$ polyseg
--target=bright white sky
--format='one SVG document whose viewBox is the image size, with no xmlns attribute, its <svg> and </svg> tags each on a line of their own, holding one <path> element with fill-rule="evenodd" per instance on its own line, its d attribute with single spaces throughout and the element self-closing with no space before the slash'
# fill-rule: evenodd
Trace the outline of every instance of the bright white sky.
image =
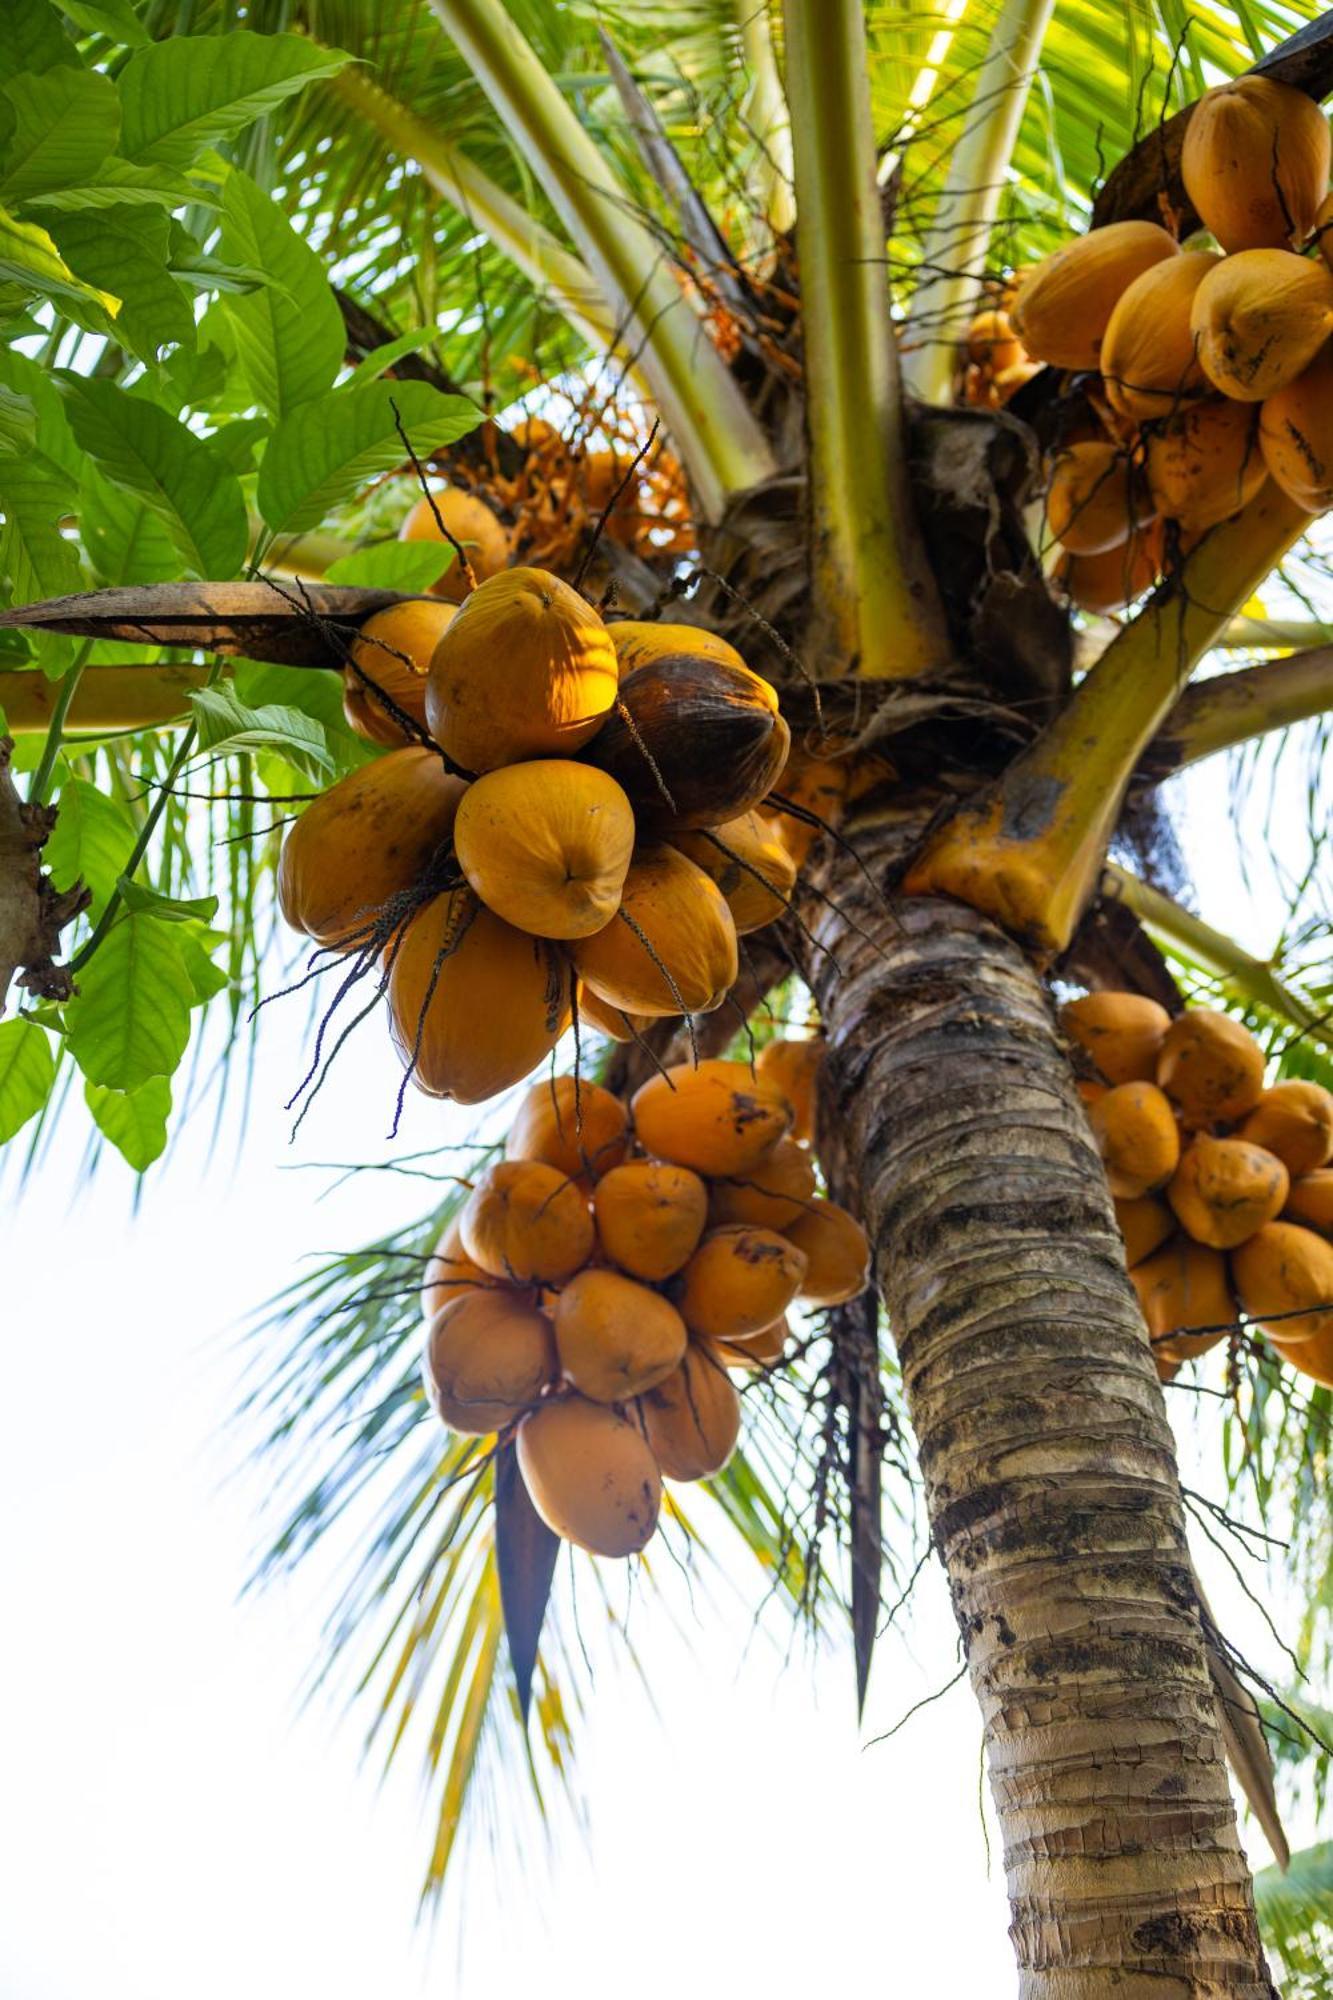
<svg viewBox="0 0 1333 2000">
<path fill-rule="evenodd" d="M 426 1832 L 415 1768 L 381 1786 L 359 1759 L 360 1725 L 329 1702 L 296 1708 L 324 1598 L 311 1576 L 241 1601 L 265 1474 L 236 1475 L 249 1434 L 226 1429 L 239 1369 L 235 1334 L 244 1315 L 288 1280 L 299 1254 L 358 1243 L 427 1206 L 416 1185 L 375 1174 L 315 1205 L 327 1176 L 290 1170 L 295 1161 L 387 1157 L 381 1137 L 398 1070 L 375 1020 L 352 1043 L 293 1151 L 281 1103 L 301 1072 L 302 1002 L 275 1009 L 264 1038 L 245 1150 L 208 1160 L 207 1120 L 151 1178 L 137 1218 L 130 1173 L 109 1156 L 89 1188 L 76 1189 L 82 1118 L 73 1110 L 61 1142 L 0 1229 L 10 1320 L 0 1408 L 0 1513 L 7 1525 L 0 1578 L 7 1639 L 0 1657 L 0 2000 L 366 2000 L 492 2000 L 524 1989 L 585 2000 L 628 1989 L 640 2000 L 710 1999 L 734 1980 L 773 1999 L 837 1990 L 891 1962 L 893 1991 L 949 2000 L 1014 1990 L 997 1836 L 989 1881 L 978 1806 L 980 1723 L 964 1683 L 886 1744 L 860 1747 L 848 1651 L 783 1664 L 779 1643 L 746 1646 L 754 1584 L 738 1569 L 744 1601 L 666 1608 L 639 1592 L 633 1633 L 650 1675 L 657 1716 L 629 1672 L 602 1667 L 578 1759 L 590 1817 L 585 1841 L 565 1818 L 550 1852 L 529 1818 L 523 1865 L 471 1848 L 432 1938 L 413 1927 Z M 882 1645 L 864 1733 L 883 1730 L 955 1671 L 954 1631 L 937 1569 L 920 1585 L 906 1637 Z M 1219 769 L 1193 782 L 1189 843 L 1205 914 L 1267 947 L 1273 902 L 1242 897 L 1229 844 L 1216 838 L 1226 775 Z M 1200 1562 L 1218 1613 L 1259 1659 L 1273 1654 L 1205 1548 Z M 412 1099 L 401 1150 L 460 1137 L 468 1115 Z"/>
</svg>

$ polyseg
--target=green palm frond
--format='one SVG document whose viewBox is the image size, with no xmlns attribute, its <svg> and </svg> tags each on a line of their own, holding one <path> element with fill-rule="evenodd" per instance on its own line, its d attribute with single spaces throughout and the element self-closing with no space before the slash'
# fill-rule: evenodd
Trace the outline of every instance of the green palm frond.
<svg viewBox="0 0 1333 2000">
<path fill-rule="evenodd" d="M 1255 1878 L 1256 1903 L 1265 1943 L 1280 1959 L 1286 1976 L 1283 1990 L 1289 2000 L 1330 2000 L 1333 1995 L 1333 1842 L 1326 1842 L 1294 1854 L 1285 1875 L 1274 1868 L 1264 1869 Z"/>
</svg>

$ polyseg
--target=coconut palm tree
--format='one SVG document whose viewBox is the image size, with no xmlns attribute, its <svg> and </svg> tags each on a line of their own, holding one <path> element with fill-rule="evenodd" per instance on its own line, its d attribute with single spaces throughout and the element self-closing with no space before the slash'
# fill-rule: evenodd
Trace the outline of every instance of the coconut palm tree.
<svg viewBox="0 0 1333 2000">
<path fill-rule="evenodd" d="M 1002 1829 L 1023 1993 L 1271 1993 L 1225 1760 L 1280 1843 L 1262 1737 L 1192 1573 L 1172 1431 L 1052 994 L 1070 985 L 1209 995 L 1258 1027 L 1283 1073 L 1333 1077 L 1321 985 L 1326 936 L 1300 886 L 1281 961 L 1259 961 L 1194 914 L 1154 789 L 1168 772 L 1326 712 L 1333 659 L 1312 619 L 1255 626 L 1255 595 L 1318 607 L 1322 561 L 1312 518 L 1272 485 L 1169 562 L 1157 592 L 1116 620 L 1070 617 L 1039 560 L 1038 462 L 1064 391 L 1048 369 L 1005 410 L 958 407 L 959 339 L 1008 275 L 1090 224 L 1192 217 L 1178 172 L 1184 119 L 1208 82 L 1258 64 L 1316 99 L 1333 85 L 1328 36 L 1305 8 L 959 0 L 928 14 L 839 0 L 554 7 L 543 0 L 260 0 L 144 6 L 71 6 L 89 115 L 117 76 L 122 138 L 54 180 L 20 167 L 14 283 L 51 303 L 12 337 L 0 421 L 38 422 L 50 485 L 96 580 L 148 587 L 185 573 L 226 581 L 244 562 L 355 585 L 425 588 L 448 555 L 373 558 L 397 504 L 365 483 L 405 465 L 404 443 L 509 498 L 529 472 L 521 432 L 471 428 L 454 391 L 556 413 L 581 449 L 660 431 L 681 474 L 690 522 L 572 543 L 622 608 L 653 614 L 676 599 L 774 680 L 799 744 L 855 773 L 842 825 L 817 832 L 789 917 L 754 944 L 740 1012 L 808 991 L 825 1030 L 819 1148 L 826 1184 L 863 1215 L 875 1246 L 876 1303 L 838 1310 L 713 1490 L 776 1587 L 818 1621 L 835 1615 L 829 1543 L 847 1535 L 846 1596 L 864 1692 L 886 1559 L 880 1479 L 909 1426 L 933 1551 L 947 1571 Z M 46 723 L 15 845 L 62 780 L 48 859 L 61 884 L 81 872 L 97 899 L 74 954 L 76 997 L 51 962 L 76 906 L 48 898 L 41 935 L 12 954 L 36 996 L 1 1049 L 11 1109 L 47 1123 L 62 1088 L 47 1036 L 83 1070 L 98 1128 L 141 1166 L 159 1149 L 191 1007 L 223 994 L 229 1052 L 258 969 L 267 848 L 255 806 L 306 790 L 358 756 L 323 677 L 296 666 L 199 666 L 183 625 L 143 627 L 166 650 L 123 691 L 131 624 L 51 619 L 0 688 L 9 714 Z M 505 1574 L 494 1536 L 506 1465 L 421 1428 L 412 1276 L 449 1204 L 403 1235 L 335 1261 L 277 1308 L 291 1345 L 255 1392 L 302 1483 L 272 1561 L 297 1558 L 371 1485 L 382 1505 L 332 1625 L 333 1650 L 376 1632 L 364 1675 L 395 1748 L 434 1675 L 429 1757 L 440 1774 L 437 1886 L 481 1758 L 514 1724 L 502 1648 L 506 1618 L 551 1770 L 564 1767 L 580 1667 L 558 1626 L 537 1647 L 549 1576 Z M 1329 1394 L 1301 1395 L 1258 1341 L 1237 1337 L 1230 1366 L 1239 1457 L 1265 1504 L 1327 1511 Z M 79 214 L 174 213 L 151 309 Z M 12 603 L 79 587 L 79 555 L 11 526 L 6 566 Z M 202 749 L 229 846 L 210 883 L 181 774 Z M 356 438 L 304 419 L 349 360 L 359 375 Z M 192 284 L 214 295 L 205 340 L 142 321 Z M 1307 1524 L 1294 1554 L 1311 1604 L 1328 1606 L 1327 1532 Z M 0 461 L 10 523 L 35 519 L 34 466 Z M 1279 656 L 1185 688 L 1195 666 L 1234 645 Z M 217 598 L 200 644 L 239 653 L 236 599 Z M 211 424 L 208 466 L 193 432 L 142 469 L 181 411 Z M 810 1537 L 794 1532 L 792 1452 L 809 1452 Z M 40 377 L 90 333 L 101 342 L 91 376 Z M 161 990 L 176 1000 L 137 1019 L 125 996 Z M 1287 1897 L 1289 1936 L 1310 1926 L 1308 1898 Z M 52 104 L 75 86 L 35 58 Z M 643 1058 L 633 1049 L 604 1071 L 623 1086 Z M 38 56 L 48 9 L 24 6 Z"/>
</svg>

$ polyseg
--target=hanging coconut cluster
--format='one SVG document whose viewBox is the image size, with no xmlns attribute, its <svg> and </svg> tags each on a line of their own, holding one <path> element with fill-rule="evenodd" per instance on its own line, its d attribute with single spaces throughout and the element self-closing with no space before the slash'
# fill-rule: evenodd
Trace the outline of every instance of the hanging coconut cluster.
<svg viewBox="0 0 1333 2000">
<path fill-rule="evenodd" d="M 605 621 L 578 592 L 546 569 L 498 568 L 455 606 L 432 598 L 398 603 L 366 621 L 346 667 L 346 710 L 353 727 L 378 744 L 399 746 L 331 786 L 293 826 L 280 857 L 279 902 L 286 920 L 324 948 L 382 968 L 395 1044 L 414 1081 L 429 1094 L 474 1104 L 519 1081 L 549 1054 L 578 1009 L 623 1035 L 644 1019 L 705 1013 L 720 1005 L 738 975 L 738 936 L 771 921 L 785 906 L 796 876 L 789 854 L 754 810 L 781 777 L 790 741 L 774 692 L 728 645 L 688 626 Z"/>
<path fill-rule="evenodd" d="M 1333 1384 L 1333 1095 L 1318 1083 L 1291 1079 L 1264 1089 L 1264 1053 L 1245 1027 L 1222 1013 L 1196 1008 L 1172 1018 L 1158 1003 L 1139 994 L 1107 991 L 1072 1001 L 1062 1011 L 1062 1024 L 1094 1074 L 1080 1086 L 1106 1170 L 1130 1270 L 1163 1379 L 1170 1379 L 1183 1361 L 1223 1341 L 1242 1309 L 1281 1358 L 1320 1383 Z"/>
<path fill-rule="evenodd" d="M 623 1557 L 643 1549 L 657 1525 L 662 1479 L 696 1480 L 721 1470 L 738 1439 L 741 1406 L 732 1375 L 778 1368 L 787 1345 L 790 1306 L 829 1307 L 857 1295 L 868 1281 L 869 1245 L 855 1217 L 819 1194 L 808 1142 L 817 1042 L 774 1044 L 754 1066 L 717 1059 L 657 1074 L 626 1106 L 605 1088 L 567 1076 L 532 1086 L 508 1135 L 504 1158 L 482 1175 L 430 1258 L 422 1299 L 428 1328 L 422 1374 L 431 1402 L 447 1426 L 470 1435 L 514 1431 L 519 1466 L 536 1511 L 557 1534 L 597 1554 Z"/>
<path fill-rule="evenodd" d="M 1063 552 L 1056 576 L 1073 603 L 1093 613 L 1118 610 L 1152 586 L 1207 530 L 1242 509 L 1270 476 L 1299 506 L 1318 513 L 1333 503 L 1333 245 L 1329 197 L 1330 137 L 1325 115 L 1302 91 L 1252 75 L 1201 97 L 1187 125 L 1181 165 L 1185 188 L 1204 228 L 1183 246 L 1168 229 L 1148 220 L 1111 223 L 1066 244 L 1018 277 L 1009 324 L 1028 355 L 1070 374 L 1061 435 L 1046 461 L 1046 517 L 1050 535 Z"/>
<path fill-rule="evenodd" d="M 1017 333 L 1009 309 L 1013 295 L 1011 288 L 996 292 L 995 302 L 974 315 L 962 342 L 960 378 L 958 384 L 959 399 L 969 407 L 1002 408 L 1043 366 L 1028 353 Z"/>
</svg>

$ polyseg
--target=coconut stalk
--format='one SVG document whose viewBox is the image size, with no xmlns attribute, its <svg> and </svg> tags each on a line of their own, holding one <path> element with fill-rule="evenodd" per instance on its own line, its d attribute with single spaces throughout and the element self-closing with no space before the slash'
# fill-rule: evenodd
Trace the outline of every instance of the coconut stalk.
<svg viewBox="0 0 1333 2000">
<path fill-rule="evenodd" d="M 1197 969 L 1222 979 L 1241 997 L 1284 1019 L 1299 1031 L 1314 1032 L 1325 1044 L 1333 1040 L 1329 1017 L 1279 978 L 1271 963 L 1245 951 L 1236 941 L 1209 925 L 1161 892 L 1113 862 L 1103 871 L 1103 893 L 1124 903 L 1165 948 Z"/>
<path fill-rule="evenodd" d="M 488 237 L 538 291 L 549 294 L 567 323 L 596 350 L 608 350 L 617 342 L 615 314 L 585 265 L 462 153 L 356 67 L 349 67 L 330 80 L 328 86 L 378 131 L 392 152 L 413 162 L 431 187 Z"/>
<path fill-rule="evenodd" d="M 785 0 L 787 91 L 792 111 L 811 488 L 815 611 L 820 651 L 866 678 L 913 678 L 945 663 L 949 646 L 938 594 L 917 529 L 907 470 L 897 352 L 891 323 L 861 0 Z"/>
<path fill-rule="evenodd" d="M 991 917 L 1041 955 L 1063 951 L 1094 894 L 1127 787 L 1146 748 L 1175 704 L 1184 681 L 1240 603 L 1244 602 L 1308 526 L 1311 518 L 1270 482 L 1241 514 L 1211 532 L 1190 555 L 1179 573 L 1123 628 L 1056 717 L 995 783 L 969 799 L 925 844 L 905 878 L 908 892 L 951 894 Z"/>
<path fill-rule="evenodd" d="M 619 182 L 556 84 L 499 0 L 429 0 L 431 11 L 453 39 L 554 204 L 605 297 L 616 303 L 626 350 L 639 355 L 639 365 L 693 487 L 704 519 L 718 520 L 730 496 L 768 478 L 777 470 L 767 439 L 658 242 L 638 218 L 630 194 Z"/>
<path fill-rule="evenodd" d="M 965 128 L 953 153 L 920 260 L 920 275 L 908 314 L 903 345 L 903 374 L 911 393 L 928 402 L 948 402 L 953 372 L 955 344 L 979 300 L 979 280 L 983 274 L 1007 174 L 1054 0 L 1007 0 L 994 27 L 980 67 Z"/>
<path fill-rule="evenodd" d="M 790 114 L 774 51 L 768 0 L 736 0 L 736 12 L 750 85 L 745 105 L 745 121 L 760 151 L 752 177 L 763 217 L 773 232 L 781 236 L 791 230 L 795 223 L 794 170 Z"/>
<path fill-rule="evenodd" d="M 1150 746 L 1145 762 L 1155 782 L 1193 763 L 1333 710 L 1333 646 L 1323 646 L 1208 680 L 1188 689 L 1168 716 L 1163 729 Z"/>
<path fill-rule="evenodd" d="M 1230 620 L 1215 641 L 1217 648 L 1234 651 L 1307 649 L 1326 644 L 1333 640 L 1333 626 L 1314 619 L 1273 619 L 1241 615 Z"/>
</svg>

